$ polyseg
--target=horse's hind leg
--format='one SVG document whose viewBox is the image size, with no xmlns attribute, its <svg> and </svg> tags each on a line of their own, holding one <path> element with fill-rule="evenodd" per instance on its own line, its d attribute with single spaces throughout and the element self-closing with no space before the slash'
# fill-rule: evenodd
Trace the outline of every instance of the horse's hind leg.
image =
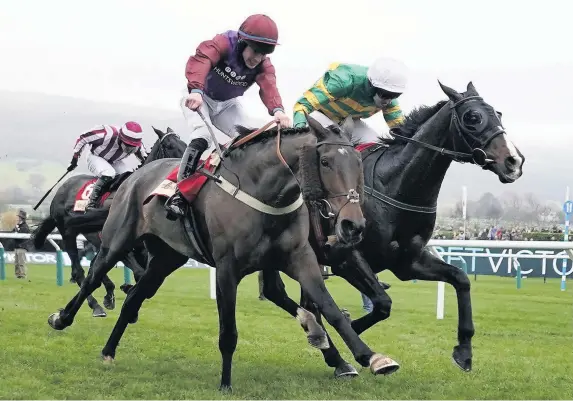
<svg viewBox="0 0 573 401">
<path fill-rule="evenodd" d="M 420 259 L 409 266 L 404 266 L 391 271 L 401 280 L 408 280 L 415 279 L 429 281 L 441 281 L 449 283 L 455 288 L 458 302 L 458 345 L 454 347 L 453 355 L 453 359 L 457 366 L 468 373 L 472 368 L 472 349 L 471 340 L 475 332 L 472 316 L 472 309 L 470 291 L 471 283 L 466 274 L 460 269 L 443 261 L 439 258 L 431 254 L 428 250 L 424 250 L 421 255 Z"/>
<path fill-rule="evenodd" d="M 71 269 L 72 270 L 71 275 L 73 280 L 80 288 L 85 278 L 85 272 L 80 262 L 76 240 L 77 234 L 73 233 L 66 233 L 63 237 L 66 251 L 70 258 L 72 266 Z M 87 299 L 89 307 L 92 309 L 92 317 L 106 317 L 107 315 L 104 309 L 102 308 L 94 297 L 91 294 Z"/>
<path fill-rule="evenodd" d="M 188 258 L 175 252 L 169 248 L 161 248 L 164 249 L 169 249 L 168 252 L 158 252 L 151 256 L 149 262 L 148 266 L 141 278 L 128 294 L 122 307 L 120 315 L 106 344 L 102 350 L 102 358 L 106 361 L 114 360 L 117 347 L 126 329 L 128 324 L 136 320 L 138 312 L 142 305 L 145 299 L 151 299 L 156 293 L 164 281 L 166 277 L 185 263 Z"/>
</svg>

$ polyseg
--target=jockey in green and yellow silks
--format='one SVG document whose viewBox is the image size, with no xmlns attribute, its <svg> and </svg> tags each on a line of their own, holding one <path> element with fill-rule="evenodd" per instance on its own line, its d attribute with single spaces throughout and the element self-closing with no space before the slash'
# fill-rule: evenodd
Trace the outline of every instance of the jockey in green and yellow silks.
<svg viewBox="0 0 573 401">
<path fill-rule="evenodd" d="M 402 62 L 388 58 L 380 58 L 369 67 L 359 65 L 335 63 L 331 64 L 328 70 L 297 102 L 294 107 L 294 127 L 301 127 L 307 124 L 305 112 L 310 115 L 325 127 L 334 124 L 340 124 L 346 117 L 352 116 L 354 123 L 352 138 L 356 143 L 377 142 L 379 134 L 360 119 L 369 117 L 381 111 L 389 128 L 393 128 L 403 123 L 404 117 L 397 98 L 405 91 L 409 73 L 407 68 Z M 393 139 L 390 134 L 381 135 L 385 138 Z"/>
</svg>

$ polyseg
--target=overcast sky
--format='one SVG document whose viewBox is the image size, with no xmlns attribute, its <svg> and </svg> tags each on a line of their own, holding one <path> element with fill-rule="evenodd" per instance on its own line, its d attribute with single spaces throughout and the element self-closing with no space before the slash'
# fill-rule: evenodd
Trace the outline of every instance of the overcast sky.
<svg viewBox="0 0 573 401">
<path fill-rule="evenodd" d="M 409 90 L 401 99 L 406 112 L 418 104 L 433 104 L 444 98 L 436 79 L 462 92 L 471 79 L 484 99 L 504 113 L 504 123 L 516 145 L 531 159 L 540 147 L 552 149 L 553 160 L 568 160 L 571 167 L 573 91 L 573 26 L 565 1 L 546 0 L 539 2 L 434 0 L 430 1 L 385 0 L 340 2 L 297 0 L 273 2 L 267 0 L 219 1 L 166 0 L 154 1 L 99 0 L 95 2 L 53 0 L 49 1 L 3 0 L 0 10 L 0 88 L 15 91 L 34 91 L 103 101 L 128 103 L 177 110 L 179 93 L 185 84 L 184 70 L 186 61 L 200 42 L 228 29 L 237 29 L 245 17 L 253 13 L 267 13 L 278 23 L 280 45 L 271 58 L 277 70 L 279 88 L 289 114 L 298 97 L 335 61 L 368 64 L 381 54 L 401 58 L 410 66 L 412 73 Z M 255 84 L 244 98 L 247 109 L 262 120 L 270 119 L 258 98 L 258 89 Z M 386 128 L 380 115 L 369 120 L 374 127 Z"/>
</svg>

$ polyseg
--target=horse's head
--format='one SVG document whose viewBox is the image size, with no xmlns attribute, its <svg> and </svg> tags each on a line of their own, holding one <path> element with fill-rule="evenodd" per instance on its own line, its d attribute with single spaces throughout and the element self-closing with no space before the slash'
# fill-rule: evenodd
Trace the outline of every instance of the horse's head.
<svg viewBox="0 0 573 401">
<path fill-rule="evenodd" d="M 154 127 L 152 127 L 159 139 L 154 144 L 148 156 L 143 164 L 147 164 L 155 160 L 165 158 L 181 158 L 185 152 L 186 146 L 185 142 L 181 140 L 179 136 L 169 127 L 165 133 Z"/>
<path fill-rule="evenodd" d="M 316 142 L 307 144 L 303 147 L 300 159 L 302 180 L 301 185 L 305 199 L 319 206 L 322 217 L 333 220 L 335 232 L 340 242 L 350 245 L 354 245 L 361 241 L 365 223 L 360 204 L 363 197 L 363 188 L 364 184 L 361 155 L 352 146 L 346 125 L 353 120 L 347 120 L 341 128 L 334 126 L 326 128 L 312 118 L 308 117 L 310 129 L 316 138 Z"/>
<path fill-rule="evenodd" d="M 455 151 L 462 151 L 466 150 L 470 152 L 474 163 L 497 174 L 501 183 L 512 183 L 522 175 L 522 168 L 525 158 L 513 143 L 509 140 L 501 121 L 501 113 L 496 111 L 493 107 L 484 101 L 470 81 L 466 93 L 460 93 L 440 83 L 441 88 L 450 100 L 450 107 L 452 111 L 451 128 L 454 133 L 453 143 Z"/>
</svg>

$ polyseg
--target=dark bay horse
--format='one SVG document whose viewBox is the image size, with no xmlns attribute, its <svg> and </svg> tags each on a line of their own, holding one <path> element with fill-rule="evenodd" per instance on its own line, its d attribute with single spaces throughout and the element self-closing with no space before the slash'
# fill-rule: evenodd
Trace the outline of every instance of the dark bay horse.
<svg viewBox="0 0 573 401">
<path fill-rule="evenodd" d="M 309 242 L 309 215 L 304 200 L 319 197 L 329 202 L 335 217 L 334 228 L 338 241 L 352 247 L 360 241 L 365 223 L 359 202 L 363 178 L 361 157 L 353 148 L 347 136 L 324 128 L 314 120 L 309 119 L 310 129 L 270 130 L 231 150 L 221 163 L 219 182 L 208 181 L 193 203 L 199 237 L 204 241 L 216 267 L 217 303 L 220 323 L 219 348 L 222 355 L 221 389 L 231 389 L 231 365 L 238 338 L 235 313 L 237 287 L 243 277 L 256 271 L 270 269 L 283 271 L 298 282 L 330 324 L 336 329 L 361 365 L 370 368 L 374 374 L 393 372 L 396 365 L 392 359 L 373 352 L 351 328 L 325 287 L 315 253 Z M 134 321 L 144 300 L 153 297 L 167 276 L 184 264 L 188 258 L 205 261 L 190 240 L 183 223 L 169 221 L 163 208 L 164 199 L 154 197 L 147 203 L 143 203 L 152 192 L 178 164 L 179 160 L 156 160 L 135 171 L 117 191 L 101 235 L 102 245 L 78 294 L 62 310 L 49 316 L 48 323 L 53 329 L 62 330 L 72 324 L 76 313 L 89 294 L 98 288 L 104 275 L 131 249 L 139 242 L 143 242 L 149 254 L 148 264 L 142 277 L 129 292 L 111 336 L 102 351 L 104 359 L 113 360 L 120 339 L 129 323 Z M 250 132 L 240 128 L 238 143 Z M 299 308 L 298 316 L 304 325 L 305 311 Z"/>
<path fill-rule="evenodd" d="M 57 228 L 64 242 L 64 247 L 71 260 L 72 279 L 80 286 L 86 276 L 80 261 L 76 241 L 77 235 L 82 234 L 98 249 L 101 242 L 98 233 L 107 218 L 107 210 L 111 204 L 117 189 L 120 185 L 132 172 L 128 172 L 118 176 L 109 184 L 110 194 L 101 207 L 85 214 L 73 211 L 76 195 L 86 182 L 96 177 L 84 174 L 72 176 L 59 187 L 50 205 L 50 215 L 40 223 L 32 236 L 35 247 L 40 248 L 54 228 Z M 153 127 L 158 137 L 142 166 L 158 159 L 167 158 L 179 158 L 183 155 L 186 145 L 169 126 L 166 133 Z M 141 252 L 130 252 L 123 257 L 122 262 L 132 270 L 137 281 L 143 272 L 143 266 L 145 266 L 145 254 Z M 104 306 L 108 309 L 114 309 L 115 305 L 114 284 L 106 274 L 103 279 L 103 283 L 106 289 L 106 294 L 104 298 Z M 105 317 L 106 313 L 94 297 L 90 295 L 87 300 L 94 317 Z"/>
<path fill-rule="evenodd" d="M 472 351 L 471 340 L 474 334 L 470 293 L 470 281 L 463 271 L 431 253 L 426 247 L 435 226 L 437 199 L 443 180 L 452 161 L 473 163 L 496 174 L 502 183 L 512 183 L 521 176 L 525 158 L 508 138 L 501 122 L 501 114 L 484 101 L 470 81 L 464 94 L 439 83 L 442 89 L 449 99 L 430 107 L 424 106 L 410 113 L 401 127 L 393 132 L 397 140 L 389 146 L 382 144 L 376 145 L 363 153 L 366 197 L 362 208 L 367 221 L 363 240 L 357 248 L 342 256 L 331 254 L 319 262 L 332 267 L 332 273 L 341 277 L 372 300 L 374 307 L 372 312 L 352 322 L 353 329 L 359 334 L 390 316 L 392 301 L 374 275 L 388 269 L 401 281 L 413 280 L 442 281 L 450 284 L 455 288 L 458 301 L 458 342 L 453 351 L 453 360 L 464 372 L 472 369 Z M 264 270 L 264 296 L 291 314 L 296 313 L 295 302 L 289 299 L 278 271 Z M 329 337 L 329 349 L 321 349 L 327 365 L 335 368 L 335 376 L 357 375 L 356 370 L 342 358 Z M 300 306 L 317 313 L 306 293 L 302 291 Z"/>
</svg>

